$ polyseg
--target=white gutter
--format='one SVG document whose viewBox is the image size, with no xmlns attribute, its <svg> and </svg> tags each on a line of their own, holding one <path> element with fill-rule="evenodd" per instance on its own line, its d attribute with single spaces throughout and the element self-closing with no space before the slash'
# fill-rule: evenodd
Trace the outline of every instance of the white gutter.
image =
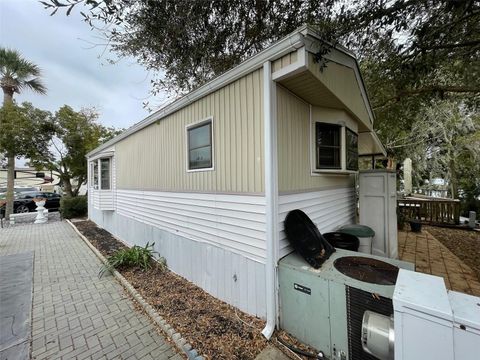
<svg viewBox="0 0 480 360">
<path fill-rule="evenodd" d="M 304 37 L 300 32 L 303 28 L 297 30 L 235 67 L 179 99 L 159 110 L 129 128 L 119 135 L 86 154 L 87 158 L 110 146 L 153 123 L 175 112 L 201 98 L 252 72 L 257 69 L 261 68 L 264 62 L 276 60 L 292 51 L 296 50 L 304 45 L 303 41 Z"/>
<path fill-rule="evenodd" d="M 271 61 L 266 61 L 263 66 L 264 126 L 265 179 L 266 215 L 266 311 L 267 322 L 265 327 L 262 332 L 265 338 L 270 339 L 276 327 L 277 311 L 277 283 L 276 274 L 278 230 L 277 229 L 277 200 L 278 196 L 277 173 L 277 154 L 276 131 L 276 89 L 275 84 L 272 80 L 271 65 Z"/>
</svg>

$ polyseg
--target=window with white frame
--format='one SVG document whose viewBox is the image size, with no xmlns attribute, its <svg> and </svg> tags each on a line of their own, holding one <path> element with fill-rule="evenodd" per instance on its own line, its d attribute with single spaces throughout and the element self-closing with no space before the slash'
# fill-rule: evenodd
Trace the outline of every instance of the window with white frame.
<svg viewBox="0 0 480 360">
<path fill-rule="evenodd" d="M 212 120 L 211 118 L 207 120 L 187 127 L 187 154 L 188 158 L 187 170 L 204 170 L 213 168 L 213 147 Z"/>
<path fill-rule="evenodd" d="M 96 160 L 91 163 L 91 183 L 93 188 L 98 189 L 98 161 Z"/>
<path fill-rule="evenodd" d="M 333 124 L 317 122 L 315 128 L 316 152 L 316 169 L 341 169 L 341 126 Z"/>
<path fill-rule="evenodd" d="M 94 189 L 109 190 L 111 189 L 111 157 L 106 157 L 108 158 L 103 158 L 97 159 L 91 162 L 90 166 L 91 172 L 90 177 L 91 185 Z"/>
<path fill-rule="evenodd" d="M 110 158 L 104 158 L 100 159 L 100 181 L 101 189 L 104 190 L 109 190 L 110 188 Z"/>
<path fill-rule="evenodd" d="M 356 171 L 358 170 L 358 134 L 351 130 L 346 127 L 346 169 Z"/>
<path fill-rule="evenodd" d="M 358 171 L 358 134 L 342 124 L 315 122 L 314 131 L 314 171 L 339 172 Z"/>
</svg>

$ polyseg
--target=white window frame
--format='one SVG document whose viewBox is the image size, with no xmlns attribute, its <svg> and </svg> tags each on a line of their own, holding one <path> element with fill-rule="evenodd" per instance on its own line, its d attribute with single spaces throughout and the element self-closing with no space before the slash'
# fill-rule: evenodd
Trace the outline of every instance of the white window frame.
<svg viewBox="0 0 480 360">
<path fill-rule="evenodd" d="M 358 173 L 358 170 L 347 170 L 346 165 L 346 155 L 347 151 L 346 146 L 346 128 L 358 135 L 358 131 L 356 131 L 344 121 L 336 121 L 328 119 L 321 119 L 313 120 L 312 112 L 312 108 L 310 105 L 310 128 L 309 132 L 310 140 L 310 156 L 311 176 L 321 176 L 326 174 L 337 175 L 349 175 Z M 316 123 L 322 123 L 340 126 L 340 161 L 341 167 L 338 169 L 331 169 L 317 168 L 316 165 L 317 161 L 316 156 Z"/>
<path fill-rule="evenodd" d="M 113 157 L 111 156 L 105 156 L 94 159 L 90 163 L 90 182 L 91 180 L 90 188 L 94 188 L 92 189 L 97 190 L 109 191 L 113 190 L 113 181 L 112 183 L 113 177 L 112 179 Z M 102 189 L 101 184 L 101 160 L 104 159 L 108 159 L 109 161 L 109 185 L 110 185 L 109 189 Z M 99 184 L 95 185 L 93 180 L 94 176 L 94 172 L 95 164 L 97 165 L 97 175 L 98 183 Z"/>
<path fill-rule="evenodd" d="M 102 157 L 98 159 L 99 177 L 99 190 L 109 191 L 112 190 L 112 157 Z M 108 159 L 109 163 L 108 167 L 109 183 L 109 188 L 107 189 L 103 189 L 102 186 L 102 176 L 101 161 Z"/>
<path fill-rule="evenodd" d="M 208 117 L 203 119 L 197 122 L 189 124 L 185 126 L 185 151 L 186 155 L 185 164 L 186 172 L 189 173 L 211 171 L 215 171 L 215 146 L 214 133 L 215 135 L 214 126 L 214 119 L 213 115 Z M 211 125 L 211 167 L 208 168 L 192 169 L 189 168 L 189 154 L 190 156 L 189 147 L 189 139 L 188 137 L 189 133 L 189 129 L 197 127 L 202 127 L 200 126 L 204 125 L 208 123 L 212 124 Z"/>
</svg>

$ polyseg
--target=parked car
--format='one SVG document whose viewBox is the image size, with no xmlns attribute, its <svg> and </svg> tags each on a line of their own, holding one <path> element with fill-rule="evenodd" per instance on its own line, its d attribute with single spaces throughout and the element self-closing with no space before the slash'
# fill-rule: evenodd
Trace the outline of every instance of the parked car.
<svg viewBox="0 0 480 360">
<path fill-rule="evenodd" d="M 58 211 L 60 204 L 61 195 L 56 193 L 35 191 L 15 193 L 14 202 L 14 213 L 25 213 L 35 211 L 36 205 L 33 199 L 36 198 L 45 198 L 46 200 L 45 208 L 51 211 Z M 5 204 L 1 209 L 0 213 L 4 214 L 5 210 Z"/>
</svg>

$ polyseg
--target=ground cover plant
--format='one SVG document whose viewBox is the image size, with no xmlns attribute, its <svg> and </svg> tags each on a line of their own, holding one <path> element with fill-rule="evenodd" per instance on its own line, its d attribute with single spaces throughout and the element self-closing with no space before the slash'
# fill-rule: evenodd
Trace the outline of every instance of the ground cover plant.
<svg viewBox="0 0 480 360">
<path fill-rule="evenodd" d="M 147 242 L 147 243 L 144 247 L 136 246 L 129 248 L 123 248 L 118 250 L 107 258 L 107 263 L 102 266 L 99 272 L 99 277 L 103 276 L 107 272 L 113 272 L 114 269 L 121 269 L 134 268 L 146 271 L 154 267 L 161 271 L 166 270 L 166 262 L 164 258 L 156 256 L 158 261 L 153 260 L 154 256 L 160 254 L 153 250 L 155 242 L 151 244 Z"/>
</svg>

